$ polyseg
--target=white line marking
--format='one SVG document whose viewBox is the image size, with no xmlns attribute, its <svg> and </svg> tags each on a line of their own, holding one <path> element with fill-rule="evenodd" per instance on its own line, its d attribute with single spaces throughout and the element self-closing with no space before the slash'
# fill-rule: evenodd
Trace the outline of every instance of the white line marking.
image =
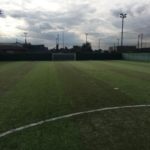
<svg viewBox="0 0 150 150">
<path fill-rule="evenodd" d="M 127 106 L 111 107 L 104 108 L 93 110 L 87 111 L 74 113 L 62 116 L 49 119 L 35 123 L 34 123 L 27 125 L 14 129 L 11 130 L 0 134 L 0 137 L 3 137 L 9 134 L 11 134 L 15 132 L 19 131 L 32 127 L 43 124 L 44 123 L 54 121 L 65 118 L 68 118 L 74 116 L 85 114 L 90 113 L 103 111 L 108 110 L 122 109 L 127 108 L 131 108 L 146 107 L 150 107 L 150 105 L 135 105 L 131 106 Z"/>
</svg>

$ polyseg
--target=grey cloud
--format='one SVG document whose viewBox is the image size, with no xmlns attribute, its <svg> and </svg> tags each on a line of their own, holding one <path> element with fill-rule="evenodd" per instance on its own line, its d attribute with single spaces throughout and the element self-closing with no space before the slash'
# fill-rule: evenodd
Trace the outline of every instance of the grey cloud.
<svg viewBox="0 0 150 150">
<path fill-rule="evenodd" d="M 20 12 L 15 12 L 9 15 L 14 18 L 23 18 L 27 16 L 23 13 L 21 12 Z"/>
<path fill-rule="evenodd" d="M 16 10 L 15 11 L 13 10 L 10 11 L 6 10 L 2 10 L 2 12 L 1 16 L 4 18 L 8 17 L 6 16 L 10 16 L 10 17 L 18 19 L 19 17 L 19 19 L 22 18 L 26 17 L 26 16 L 25 12 Z"/>
<path fill-rule="evenodd" d="M 66 30 L 65 27 L 61 26 L 57 26 L 57 29 L 64 30 Z"/>
<path fill-rule="evenodd" d="M 111 12 L 114 17 L 118 17 L 120 13 L 127 13 L 127 15 L 129 15 L 133 17 L 137 14 L 138 14 L 138 15 L 143 13 L 144 12 L 148 11 L 149 7 L 148 8 L 148 4 L 146 4 L 146 3 L 141 5 L 140 3 L 131 3 L 123 7 L 119 6 L 111 10 Z"/>
<path fill-rule="evenodd" d="M 140 14 L 148 9 L 148 5 L 143 5 L 136 8 L 136 13 Z"/>
<path fill-rule="evenodd" d="M 55 30 L 57 29 L 50 24 L 48 23 L 42 23 L 40 24 L 28 24 L 28 26 L 27 27 L 23 26 L 17 26 L 18 29 L 24 31 L 36 32 L 43 33 L 41 32 L 51 30 Z"/>
<path fill-rule="evenodd" d="M 1 12 L 1 13 L 0 17 L 5 18 L 7 17 L 5 10 L 1 9 L 0 8 Z"/>
<path fill-rule="evenodd" d="M 88 15 L 90 15 L 96 11 L 96 9 L 90 5 L 86 4 L 74 4 L 74 6 L 72 7 L 67 6 L 67 11 L 59 11 L 55 12 L 51 11 L 41 11 L 43 10 L 37 11 L 33 11 L 25 12 L 27 11 L 18 12 L 20 11 L 15 11 L 10 14 L 9 15 L 14 18 L 19 19 L 21 18 L 24 19 L 28 26 L 29 27 L 25 29 L 32 31 L 30 30 L 37 31 L 39 27 L 39 30 L 60 30 L 65 30 L 70 29 L 81 24 L 82 23 L 87 21 L 90 22 Z M 49 19 L 49 23 L 47 23 L 48 21 Z M 40 21 L 40 25 L 39 23 Z M 95 21 L 96 23 L 96 20 Z"/>
<path fill-rule="evenodd" d="M 20 30 L 22 30 L 22 33 L 24 31 L 28 32 L 26 31 L 35 32 L 40 32 L 39 28 L 38 27 L 34 25 L 31 25 L 27 27 L 22 26 L 18 26 L 16 27 Z"/>
<path fill-rule="evenodd" d="M 39 25 L 39 29 L 48 29 L 46 30 L 53 29 L 57 29 L 51 25 L 50 24 L 45 22 L 46 23 L 43 23 Z"/>
<path fill-rule="evenodd" d="M 118 17 L 121 12 L 122 14 L 123 10 L 121 8 L 117 9 L 119 8 L 111 10 L 111 14 L 112 13 L 114 17 Z"/>
<path fill-rule="evenodd" d="M 21 29 L 19 30 L 29 31 L 29 35 L 33 38 L 39 38 L 48 41 L 48 40 L 53 41 L 55 42 L 56 38 L 56 35 L 60 33 L 60 43 L 61 41 L 61 34 L 63 34 L 58 31 L 63 30 L 65 30 L 64 34 L 65 38 L 65 42 L 67 46 L 73 45 L 76 44 L 81 44 L 85 41 L 82 41 L 79 35 L 72 32 L 69 32 L 69 30 L 79 26 L 83 23 L 87 23 L 90 24 L 91 22 L 95 24 L 96 24 L 103 21 L 95 16 L 90 19 L 92 14 L 96 11 L 96 9 L 89 5 L 85 4 L 81 5 L 76 5 L 72 8 L 73 7 L 68 8 L 67 11 L 61 12 L 41 11 L 37 11 L 27 12 L 26 15 L 28 17 L 24 18 L 28 26 L 27 28 L 23 27 L 17 27 Z M 50 30 L 53 31 L 53 30 L 56 32 L 50 32 Z M 46 21 L 50 20 L 49 21 L 49 22 Z"/>
<path fill-rule="evenodd" d="M 85 4 L 81 5 L 75 5 L 72 10 L 72 7 L 70 8 L 65 12 L 63 12 L 55 14 L 55 13 L 50 15 L 55 16 L 55 17 L 51 19 L 52 21 L 56 22 L 60 22 L 60 23 L 70 27 L 71 26 L 75 26 L 81 24 L 81 23 L 86 21 L 87 19 L 88 21 L 88 16 L 92 13 L 93 13 L 97 10 L 89 5 Z"/>
<path fill-rule="evenodd" d="M 32 43 L 34 41 L 35 44 L 40 44 L 40 42 L 47 42 L 51 43 L 49 42 L 54 41 L 53 44 L 48 45 L 51 47 L 55 47 L 56 39 L 56 38 L 59 33 L 59 42 L 60 48 L 63 44 L 62 37 L 62 33 L 60 32 L 43 32 L 45 33 L 31 32 L 33 33 L 29 33 L 28 36 L 28 42 Z M 65 31 L 64 34 L 64 40 L 65 46 L 69 47 L 77 44 L 82 44 L 83 41 L 78 37 L 78 35 L 72 32 Z M 40 41 L 37 43 L 35 41 L 36 38 L 36 41 Z"/>
<path fill-rule="evenodd" d="M 117 17 L 121 14 L 119 13 L 125 13 L 126 14 L 127 12 L 127 15 L 134 16 L 134 13 L 133 13 L 131 8 L 125 8 L 127 9 L 121 8 L 115 8 L 117 9 L 112 9 L 111 12 L 114 17 Z"/>
</svg>

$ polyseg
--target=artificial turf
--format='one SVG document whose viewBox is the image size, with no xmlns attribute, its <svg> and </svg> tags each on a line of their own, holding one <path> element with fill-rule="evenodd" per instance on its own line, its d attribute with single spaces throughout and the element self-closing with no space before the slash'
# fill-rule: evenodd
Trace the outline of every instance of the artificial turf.
<svg viewBox="0 0 150 150">
<path fill-rule="evenodd" d="M 2 84 L 0 91 L 0 112 L 1 116 L 0 123 L 0 134 L 9 130 L 43 120 L 76 112 L 89 110 L 108 107 L 122 106 L 144 104 L 150 104 L 150 76 L 149 63 L 125 61 L 92 61 L 60 62 L 54 62 L 42 61 L 40 62 L 0 62 L 0 80 Z M 144 108 L 133 108 L 113 110 L 91 113 L 68 118 L 46 123 L 38 126 L 29 128 L 0 138 L 0 149 L 9 150 L 28 150 L 32 149 L 41 150 L 60 150 L 64 149 L 83 150 L 87 149 L 91 150 L 122 149 L 140 149 L 150 149 L 150 108 L 146 107 Z M 117 86 L 118 90 L 113 89 Z"/>
</svg>

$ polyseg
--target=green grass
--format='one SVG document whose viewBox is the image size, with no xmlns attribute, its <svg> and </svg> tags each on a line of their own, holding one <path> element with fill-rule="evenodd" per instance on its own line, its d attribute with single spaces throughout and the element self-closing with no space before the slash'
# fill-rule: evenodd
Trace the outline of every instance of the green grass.
<svg viewBox="0 0 150 150">
<path fill-rule="evenodd" d="M 0 91 L 0 134 L 9 130 L 47 119 L 81 111 L 85 111 L 95 109 L 109 107 L 133 105 L 146 104 L 150 104 L 150 76 L 149 63 L 126 61 L 94 61 L 60 62 L 44 62 L 0 62 L 0 80 L 1 84 Z M 46 123 L 4 136 L 0 138 L 0 149 L 9 150 L 50 150 L 48 149 L 57 150 L 67 149 L 78 150 L 109 150 L 123 149 L 121 150 L 131 149 L 142 150 L 140 149 L 149 150 L 150 148 L 150 109 L 148 106 L 143 108 L 130 108 L 91 113 L 68 118 Z M 115 86 L 119 88 L 118 90 L 114 90 Z"/>
</svg>

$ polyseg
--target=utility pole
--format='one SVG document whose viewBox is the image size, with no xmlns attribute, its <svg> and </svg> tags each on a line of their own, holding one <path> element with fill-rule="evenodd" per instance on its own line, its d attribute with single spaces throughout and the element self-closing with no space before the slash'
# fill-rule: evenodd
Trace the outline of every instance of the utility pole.
<svg viewBox="0 0 150 150">
<path fill-rule="evenodd" d="M 118 43 L 118 47 L 119 45 L 119 39 L 117 39 Z"/>
<path fill-rule="evenodd" d="M 2 14 L 0 9 L 0 16 Z"/>
<path fill-rule="evenodd" d="M 59 48 L 59 34 L 57 35 L 58 43 L 58 50 Z"/>
<path fill-rule="evenodd" d="M 25 32 L 24 32 L 25 36 L 25 47 L 27 50 L 27 44 L 26 35 L 29 33 Z"/>
<path fill-rule="evenodd" d="M 87 37 L 88 33 L 85 33 L 86 37 L 86 53 L 87 51 Z"/>
<path fill-rule="evenodd" d="M 16 39 L 16 47 L 17 45 L 17 37 Z"/>
<path fill-rule="evenodd" d="M 100 38 L 99 40 L 99 51 L 100 49 Z"/>
<path fill-rule="evenodd" d="M 142 47 L 142 46 L 143 34 L 141 34 L 141 49 Z"/>
<path fill-rule="evenodd" d="M 122 14 L 121 12 L 120 17 L 121 19 L 122 17 L 122 28 L 121 41 L 121 46 L 123 46 L 123 28 L 124 22 L 124 18 L 126 18 L 126 14 Z"/>
<path fill-rule="evenodd" d="M 57 37 L 56 39 L 56 46 L 57 44 Z"/>
<path fill-rule="evenodd" d="M 28 33 L 26 32 L 24 32 L 25 36 L 25 45 L 27 43 L 26 36 Z"/>
<path fill-rule="evenodd" d="M 63 40 L 63 50 L 64 48 L 64 31 L 62 32 Z"/>
<path fill-rule="evenodd" d="M 140 37 L 142 35 L 138 35 L 138 48 L 139 50 L 140 41 L 139 43 Z"/>
<path fill-rule="evenodd" d="M 115 42 L 114 44 L 114 52 L 115 50 Z"/>
</svg>

